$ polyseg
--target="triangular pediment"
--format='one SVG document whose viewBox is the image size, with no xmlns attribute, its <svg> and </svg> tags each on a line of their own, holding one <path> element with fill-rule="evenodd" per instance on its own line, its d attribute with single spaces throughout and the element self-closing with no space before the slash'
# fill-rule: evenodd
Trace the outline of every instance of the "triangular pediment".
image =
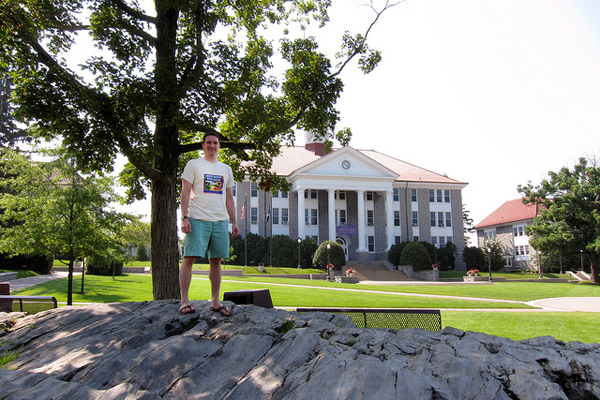
<svg viewBox="0 0 600 400">
<path fill-rule="evenodd" d="M 295 171 L 293 175 L 325 175 L 330 176 L 334 175 L 377 178 L 387 178 L 396 179 L 398 174 L 363 154 L 350 146 L 346 146 L 316 160 Z"/>
</svg>

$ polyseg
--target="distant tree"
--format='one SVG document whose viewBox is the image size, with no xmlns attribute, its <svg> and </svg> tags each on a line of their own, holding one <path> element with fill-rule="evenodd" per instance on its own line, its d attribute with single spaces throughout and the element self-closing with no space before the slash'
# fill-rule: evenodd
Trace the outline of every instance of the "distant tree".
<svg viewBox="0 0 600 400">
<path fill-rule="evenodd" d="M 438 259 L 441 270 L 449 270 L 455 268 L 455 262 L 456 258 L 457 248 L 455 244 L 451 242 L 447 242 L 446 245 L 439 249 L 438 250 Z"/>
<path fill-rule="evenodd" d="M 477 231 L 474 227 L 474 222 L 472 218 L 470 218 L 470 211 L 466 209 L 464 203 L 462 206 L 463 224 L 463 226 L 465 241 L 466 246 L 469 246 L 470 242 L 470 238 L 468 234 Z"/>
<path fill-rule="evenodd" d="M 140 244 L 137 248 L 137 255 L 136 257 L 137 261 L 149 261 L 150 259 L 145 245 L 144 244 Z"/>
<path fill-rule="evenodd" d="M 481 266 L 480 270 L 485 270 L 489 271 L 490 259 L 491 263 L 492 271 L 499 271 L 503 269 L 505 265 L 505 261 L 503 257 L 504 251 L 501 244 L 498 240 L 486 240 L 482 250 L 486 258 L 485 266 Z"/>
<path fill-rule="evenodd" d="M 432 264 L 430 255 L 425 248 L 421 243 L 412 242 L 408 242 L 404 248 L 401 255 L 400 260 L 400 265 L 412 265 L 414 270 L 418 271 L 430 269 Z"/>
<path fill-rule="evenodd" d="M 149 223 L 143 221 L 138 217 L 134 217 L 130 222 L 126 224 L 121 233 L 123 237 L 127 247 L 133 248 L 137 248 L 137 261 L 148 261 L 150 258 L 147 251 L 151 244 L 151 228 Z"/>
<path fill-rule="evenodd" d="M 539 186 L 533 186 L 530 182 L 525 186 L 519 186 L 518 190 L 524 195 L 523 202 L 527 204 L 535 203 L 540 205 L 540 215 L 534 218 L 533 224 L 526 227 L 526 231 L 530 237 L 530 243 L 536 250 L 544 252 L 568 252 L 576 253 L 583 251 L 589 255 L 591 267 L 591 278 L 594 283 L 599 283 L 600 229 L 600 168 L 596 160 L 580 158 L 578 163 L 571 169 L 564 167 L 558 172 L 549 172 L 549 179 L 544 179 Z"/>
<path fill-rule="evenodd" d="M 391 246 L 389 251 L 388 252 L 388 261 L 394 265 L 398 266 L 399 264 L 400 266 L 400 258 L 403 250 L 405 246 L 408 242 L 399 242 L 401 243 L 394 244 Z"/>
<path fill-rule="evenodd" d="M 69 267 L 68 304 L 72 304 L 73 269 L 75 260 L 90 256 L 95 257 L 105 256 L 107 253 L 123 255 L 123 242 L 119 233 L 129 216 L 114 211 L 109 204 L 119 199 L 114 192 L 112 179 L 92 176 L 81 176 L 68 160 L 60 158 L 48 163 L 32 163 L 30 159 L 13 151 L 3 150 L 1 162 L 3 167 L 9 170 L 8 178 L 4 179 L 0 184 L 11 189 L 0 196 L 0 207 L 4 212 L 0 214 L 0 221 L 6 224 L 0 232 L 0 251 L 10 254 L 34 254 L 58 257 Z"/>
<path fill-rule="evenodd" d="M 317 252 L 319 245 L 313 238 L 307 236 L 301 243 L 301 259 L 306 261 L 305 267 L 308 268 L 312 267 L 314 264 L 313 262 L 315 253 Z"/>
<path fill-rule="evenodd" d="M 463 252 L 463 259 L 465 263 L 467 270 L 474 269 L 482 270 L 487 264 L 487 258 L 482 249 L 478 247 L 474 246 L 466 246 Z"/>
<path fill-rule="evenodd" d="M 287 235 L 274 235 L 270 241 L 272 248 L 272 265 L 282 267 L 293 267 L 297 266 L 298 259 L 297 242 Z M 264 265 L 270 265 L 270 261 L 266 261 Z"/>
</svg>

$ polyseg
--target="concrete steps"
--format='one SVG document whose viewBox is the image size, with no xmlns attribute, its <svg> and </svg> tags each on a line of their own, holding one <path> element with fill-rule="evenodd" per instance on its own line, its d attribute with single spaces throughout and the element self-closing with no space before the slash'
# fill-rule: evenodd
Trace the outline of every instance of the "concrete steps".
<svg viewBox="0 0 600 400">
<path fill-rule="evenodd" d="M 347 268 L 354 268 L 356 271 L 356 276 L 358 276 L 360 280 L 379 281 L 416 281 L 408 276 L 402 271 L 394 270 L 388 270 L 382 261 L 376 261 L 371 263 L 368 265 L 361 265 L 355 262 L 348 262 Z"/>
</svg>

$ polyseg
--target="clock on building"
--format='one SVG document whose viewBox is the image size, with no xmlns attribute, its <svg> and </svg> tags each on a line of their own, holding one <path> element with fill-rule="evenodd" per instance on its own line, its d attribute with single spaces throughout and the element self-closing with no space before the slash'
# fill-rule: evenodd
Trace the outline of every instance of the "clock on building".
<svg viewBox="0 0 600 400">
<path fill-rule="evenodd" d="M 344 159 L 341 163 L 342 170 L 343 169 L 347 171 L 352 167 L 352 165 L 350 161 L 346 159 Z"/>
</svg>

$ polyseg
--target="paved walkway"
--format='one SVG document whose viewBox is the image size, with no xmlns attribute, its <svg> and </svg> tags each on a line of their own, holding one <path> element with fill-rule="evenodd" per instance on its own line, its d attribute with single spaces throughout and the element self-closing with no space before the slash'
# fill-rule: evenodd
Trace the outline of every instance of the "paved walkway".
<svg viewBox="0 0 600 400">
<path fill-rule="evenodd" d="M 524 303 L 533 307 L 537 307 L 545 311 L 560 311 L 571 312 L 575 311 L 588 312 L 600 312 L 600 297 L 567 297 L 561 298 L 542 299 Z M 40 275 L 34 277 L 24 278 L 9 281 L 11 290 L 17 290 L 43 283 L 53 280 L 67 277 L 67 272 L 53 272 L 52 274 Z M 512 303 L 523 303 L 517 301 L 450 296 L 410 293 L 388 292 L 382 292 L 397 295 L 436 298 L 457 299 L 487 301 L 491 303 L 495 302 Z M 368 289 L 356 288 L 357 289 L 325 287 L 319 289 L 331 290 L 362 292 L 372 292 Z M 273 283 L 256 283 L 262 285 L 286 286 L 291 287 L 306 287 L 301 285 L 297 285 Z M 415 285 L 415 282 L 410 282 L 400 281 L 395 283 L 398 285 Z M 390 284 L 390 282 L 381 282 L 369 281 L 369 284 Z M 509 311 L 509 309 L 494 309 L 498 311 Z M 251 284 L 253 282 L 244 281 L 242 283 Z M 200 278 L 194 277 L 194 279 L 208 279 L 206 278 Z M 518 309 L 518 311 L 527 311 L 529 310 Z"/>
</svg>

